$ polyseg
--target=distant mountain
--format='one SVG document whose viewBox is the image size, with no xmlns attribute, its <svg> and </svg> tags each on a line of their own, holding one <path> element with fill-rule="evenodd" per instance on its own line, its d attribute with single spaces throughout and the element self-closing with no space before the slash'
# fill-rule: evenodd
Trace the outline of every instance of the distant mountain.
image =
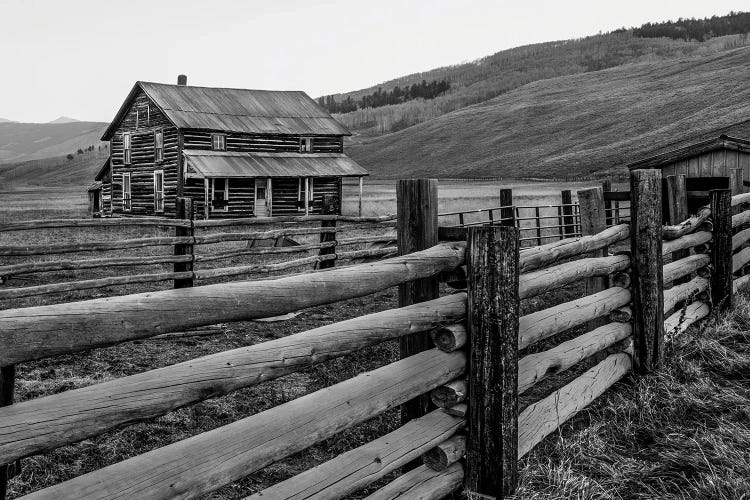
<svg viewBox="0 0 750 500">
<path fill-rule="evenodd" d="M 745 84 L 750 78 L 750 47 L 710 52 L 706 55 L 675 57 L 619 66 L 613 68 L 535 81 L 487 101 L 445 114 L 397 132 L 371 138 L 354 136 L 346 151 L 375 176 L 393 178 L 428 176 L 453 178 L 487 176 L 518 177 L 560 177 L 622 171 L 626 163 L 659 150 L 673 149 L 687 143 L 727 133 L 750 139 L 750 86 Z"/>
<path fill-rule="evenodd" d="M 44 124 L 5 122 L 0 123 L 0 163 L 4 163 L 58 156 L 70 153 L 76 154 L 78 149 L 84 149 L 93 145 L 97 150 L 101 144 L 100 137 L 108 124 L 97 122 L 81 122 L 75 121 L 68 123 L 56 123 Z"/>
<path fill-rule="evenodd" d="M 46 123 L 51 124 L 56 124 L 73 123 L 80 122 L 80 120 L 79 120 L 64 116 L 61 116 L 56 119 Z"/>
</svg>

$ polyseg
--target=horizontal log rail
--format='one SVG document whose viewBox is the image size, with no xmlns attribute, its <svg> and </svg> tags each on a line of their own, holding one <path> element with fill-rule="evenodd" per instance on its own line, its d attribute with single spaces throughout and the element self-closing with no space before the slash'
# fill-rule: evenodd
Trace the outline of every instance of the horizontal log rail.
<svg viewBox="0 0 750 500">
<path fill-rule="evenodd" d="M 358 237 L 342 238 L 336 240 L 337 246 L 351 245 L 356 244 L 384 243 L 388 242 L 395 241 L 397 237 L 395 233 L 390 235 L 386 234 L 384 235 L 370 236 Z"/>
<path fill-rule="evenodd" d="M 400 284 L 450 271 L 465 263 L 465 243 L 446 243 L 418 252 L 381 261 L 327 270 L 323 272 L 284 277 L 271 280 L 233 282 L 52 305 L 0 311 L 0 366 L 103 346 L 156 335 L 224 322 L 272 317 L 310 307 L 368 295 Z"/>
<path fill-rule="evenodd" d="M 226 242 L 239 241 L 247 241 L 259 239 L 274 239 L 282 237 L 317 234 L 335 234 L 343 229 L 340 227 L 308 227 L 304 228 L 285 228 L 262 231 L 244 232 L 235 232 L 213 233 L 195 236 L 193 242 L 196 245 L 203 245 Z"/>
<path fill-rule="evenodd" d="M 163 447 L 28 495 L 28 499 L 46 499 L 75 498 L 79 500 L 95 499 L 136 498 L 142 500 L 180 497 L 190 498 L 212 491 L 285 457 L 289 456 L 398 405 L 462 374 L 466 366 L 466 357 L 462 352 L 446 353 L 433 349 L 401 360 L 230 424 Z"/>
<path fill-rule="evenodd" d="M 237 218 L 235 219 L 218 219 L 198 220 L 194 221 L 194 228 L 209 228 L 233 226 L 247 226 L 286 223 L 293 223 L 316 222 L 329 221 L 359 223 L 376 223 L 394 221 L 397 219 L 395 213 L 383 216 L 365 217 L 333 215 L 286 216 L 270 217 Z"/>
<path fill-rule="evenodd" d="M 521 274 L 519 280 L 519 295 L 521 299 L 532 297 L 584 279 L 597 276 L 604 276 L 625 270 L 630 267 L 630 258 L 626 255 L 614 255 L 616 256 L 586 258 L 563 264 Z"/>
<path fill-rule="evenodd" d="M 750 193 L 740 193 L 742 194 L 735 195 L 731 197 L 731 206 L 738 206 L 744 204 L 750 203 Z"/>
<path fill-rule="evenodd" d="M 584 373 L 573 381 L 541 400 L 529 406 L 518 415 L 518 459 L 522 458 L 546 437 L 557 429 L 565 422 L 591 403 L 631 370 L 632 364 L 630 355 L 624 352 L 611 355 Z"/>
<path fill-rule="evenodd" d="M 521 272 L 526 272 L 550 265 L 572 257 L 589 253 L 628 239 L 630 235 L 629 225 L 623 224 L 606 229 L 595 235 L 572 239 L 566 239 L 544 245 L 521 250 L 520 265 Z"/>
<path fill-rule="evenodd" d="M 706 317 L 710 314 L 710 308 L 708 304 L 700 301 L 694 301 L 682 309 L 675 312 L 664 321 L 665 341 L 671 341 L 676 337 L 685 331 L 691 326 L 702 319 Z"/>
<path fill-rule="evenodd" d="M 169 281 L 177 279 L 184 279 L 193 277 L 193 272 L 166 272 L 164 273 L 140 274 L 93 279 L 43 285 L 13 288 L 4 289 L 0 289 L 0 300 L 52 294 L 57 293 L 104 288 L 112 286 L 118 286 L 132 284 L 155 283 L 153 282 Z"/>
<path fill-rule="evenodd" d="M 391 247 L 367 249 L 341 252 L 336 252 L 335 257 L 339 260 L 349 260 L 365 258 L 383 258 L 395 255 L 399 252 L 396 246 L 391 246 Z"/>
<path fill-rule="evenodd" d="M 331 248 L 337 246 L 337 241 L 316 243 L 285 247 L 254 247 L 218 252 L 214 252 L 203 254 L 197 254 L 193 257 L 195 262 L 206 262 L 247 255 L 273 255 L 294 253 L 298 253 L 316 249 Z"/>
<path fill-rule="evenodd" d="M 118 250 L 180 244 L 194 244 L 193 237 L 149 237 L 147 238 L 142 238 L 123 240 L 117 240 L 102 242 L 91 242 L 67 244 L 32 245 L 10 246 L 4 246 L 0 247 L 0 256 L 26 256 L 81 252 L 113 250 Z"/>
<path fill-rule="evenodd" d="M 157 256 L 121 257 L 113 257 L 92 259 L 76 260 L 58 260 L 39 262 L 35 262 L 0 266 L 0 276 L 12 276 L 21 274 L 71 270 L 90 269 L 119 266 L 149 265 L 158 264 L 188 262 L 192 261 L 191 255 L 159 255 Z"/>
<path fill-rule="evenodd" d="M 662 238 L 666 240 L 672 240 L 693 232 L 710 217 L 711 212 L 709 207 L 702 207 L 697 213 L 681 223 L 676 225 L 667 225 L 662 227 Z"/>
<path fill-rule="evenodd" d="M 178 219 L 147 217 L 141 218 L 110 218 L 88 219 L 54 219 L 32 220 L 0 223 L 0 232 L 24 230 L 49 229 L 83 227 L 114 227 L 137 226 L 147 226 L 178 227 L 187 228 L 191 227 L 191 220 Z"/>
<path fill-rule="evenodd" d="M 711 260 L 709 255 L 703 254 L 695 254 L 673 262 L 663 265 L 663 283 L 669 283 L 695 272 L 709 265 Z"/>
<path fill-rule="evenodd" d="M 742 290 L 746 288 L 749 283 L 750 285 L 750 274 L 739 277 L 733 280 L 733 293 L 737 293 Z"/>
<path fill-rule="evenodd" d="M 742 268 L 750 262 L 750 248 L 744 248 L 732 256 L 732 272 L 735 273 L 739 272 Z"/>
<path fill-rule="evenodd" d="M 324 463 L 274 485 L 246 498 L 246 500 L 272 499 L 277 500 L 297 500 L 305 498 L 344 498 L 350 494 L 367 486 L 400 467 L 419 457 L 423 453 L 452 436 L 465 425 L 465 419 L 448 414 L 442 408 L 431 412 L 423 417 L 410 421 L 403 426 L 371 442 L 342 454 Z"/>
<path fill-rule="evenodd" d="M 744 225 L 750 223 L 750 210 L 747 210 L 732 216 L 732 226 L 733 228 Z"/>
<path fill-rule="evenodd" d="M 737 250 L 750 240 L 750 228 L 747 228 L 736 233 L 732 238 L 732 249 Z"/>
<path fill-rule="evenodd" d="M 400 476 L 390 483 L 368 496 L 363 500 L 397 500 L 408 499 L 431 500 L 442 500 L 460 487 L 464 480 L 464 469 L 461 463 L 457 462 L 444 471 L 434 471 L 423 465 L 416 468 Z"/>
<path fill-rule="evenodd" d="M 306 257 L 282 262 L 266 264 L 260 264 L 244 266 L 238 266 L 199 270 L 193 272 L 194 279 L 206 279 L 235 276 L 259 273 L 267 273 L 274 272 L 336 259 L 336 254 L 329 254 Z"/>
<path fill-rule="evenodd" d="M 664 291 L 664 312 L 666 313 L 672 310 L 678 303 L 690 300 L 691 301 L 700 293 L 708 290 L 709 284 L 708 278 L 696 277 L 686 283 L 676 285 Z"/>
<path fill-rule="evenodd" d="M 363 348 L 460 320 L 466 316 L 466 293 L 460 293 L 401 308 L 384 311 L 328 325 L 274 340 L 206 356 L 170 366 L 0 408 L 0 456 L 9 461 L 72 443 L 141 420 L 158 416 L 181 407 L 280 377 Z"/>
<path fill-rule="evenodd" d="M 632 335 L 632 326 L 628 323 L 615 322 L 606 324 L 580 336 L 562 343 L 549 350 L 525 356 L 519 360 L 518 377 L 518 393 L 521 394 L 549 376 L 558 374 L 568 369 L 587 358 L 616 344 L 626 339 Z"/>
<path fill-rule="evenodd" d="M 611 312 L 630 303 L 632 298 L 629 290 L 617 287 L 613 287 L 608 289 L 555 306 L 520 317 L 519 327 L 518 350 L 523 349 L 539 341 L 588 322 L 597 318 L 606 316 Z"/>
<path fill-rule="evenodd" d="M 662 255 L 665 256 L 669 255 L 674 252 L 707 244 L 712 240 L 712 233 L 708 231 L 697 231 L 697 232 L 685 235 L 675 239 L 664 241 L 662 248 Z"/>
</svg>

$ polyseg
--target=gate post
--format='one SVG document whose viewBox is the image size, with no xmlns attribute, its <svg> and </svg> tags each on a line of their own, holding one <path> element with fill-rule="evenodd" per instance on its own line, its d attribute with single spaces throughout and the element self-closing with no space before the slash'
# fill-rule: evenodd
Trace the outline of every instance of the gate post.
<svg viewBox="0 0 750 500">
<path fill-rule="evenodd" d="M 519 229 L 509 227 L 470 227 L 468 234 L 467 259 L 468 291 L 468 309 L 467 314 L 469 362 L 468 370 L 469 390 L 468 435 L 466 457 L 466 493 L 469 499 L 501 498 L 512 493 L 517 485 L 518 423 L 518 338 L 520 305 L 519 296 Z"/>
<path fill-rule="evenodd" d="M 175 237 L 194 237 L 194 229 L 193 225 L 194 215 L 194 204 L 192 198 L 177 197 L 176 202 L 176 218 L 190 221 L 190 228 L 178 227 L 175 228 Z M 193 244 L 174 244 L 174 256 L 190 255 L 193 259 L 188 262 L 175 263 L 173 268 L 174 272 L 192 272 L 193 270 L 194 250 Z M 187 278 L 175 279 L 173 287 L 176 288 L 194 287 L 194 278 Z"/>
<path fill-rule="evenodd" d="M 631 171 L 630 177 L 631 233 L 632 300 L 634 351 L 634 370 L 640 374 L 647 374 L 659 368 L 663 357 L 664 335 L 663 264 L 662 253 L 662 177 L 660 169 L 638 169 Z"/>
<path fill-rule="evenodd" d="M 733 309 L 733 275 L 732 254 L 733 250 L 732 239 L 732 214 L 731 199 L 732 193 L 730 189 L 717 189 L 709 191 L 711 213 L 713 224 L 713 237 L 711 249 L 711 262 L 712 266 L 711 283 L 711 292 L 712 308 L 714 313 Z"/>
</svg>

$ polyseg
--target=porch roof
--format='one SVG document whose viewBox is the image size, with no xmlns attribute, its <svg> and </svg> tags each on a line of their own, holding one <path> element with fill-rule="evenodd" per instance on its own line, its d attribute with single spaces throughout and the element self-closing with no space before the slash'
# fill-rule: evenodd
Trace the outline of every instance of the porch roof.
<svg viewBox="0 0 750 500">
<path fill-rule="evenodd" d="M 183 154 L 187 162 L 187 176 L 205 178 L 304 177 L 359 177 L 369 175 L 367 171 L 345 154 L 337 153 L 267 153 L 257 152 L 251 153 L 219 151 L 185 150 Z"/>
</svg>

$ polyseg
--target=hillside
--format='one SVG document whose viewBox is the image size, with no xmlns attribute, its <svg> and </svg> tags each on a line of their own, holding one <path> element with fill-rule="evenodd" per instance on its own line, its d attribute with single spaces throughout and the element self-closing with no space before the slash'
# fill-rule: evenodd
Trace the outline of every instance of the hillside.
<svg viewBox="0 0 750 500">
<path fill-rule="evenodd" d="M 0 164 L 0 184 L 3 190 L 33 187 L 54 187 L 76 186 L 85 192 L 85 187 L 92 183 L 96 174 L 108 156 L 108 150 L 86 152 L 80 155 L 74 154 L 72 160 L 68 160 L 65 156 L 61 156 L 14 163 Z"/>
<path fill-rule="evenodd" d="M 592 174 L 622 168 L 625 163 L 666 144 L 694 140 L 707 134 L 712 135 L 750 118 L 750 89 L 745 83 L 750 77 L 750 48 L 737 48 L 705 55 L 627 64 L 604 70 L 565 76 L 533 82 L 484 102 L 449 113 L 401 131 L 374 138 L 355 137 L 347 152 L 375 176 L 388 178 L 418 176 L 457 177 L 492 176 L 514 176 L 555 177 Z M 729 131 L 739 135 L 749 136 L 742 125 Z"/>
<path fill-rule="evenodd" d="M 96 122 L 75 122 L 42 124 L 30 123 L 0 122 L 0 164 L 4 163 L 58 156 L 70 153 L 75 154 L 78 149 L 84 149 L 92 145 L 96 148 L 102 144 L 99 140 L 107 124 Z"/>
</svg>

